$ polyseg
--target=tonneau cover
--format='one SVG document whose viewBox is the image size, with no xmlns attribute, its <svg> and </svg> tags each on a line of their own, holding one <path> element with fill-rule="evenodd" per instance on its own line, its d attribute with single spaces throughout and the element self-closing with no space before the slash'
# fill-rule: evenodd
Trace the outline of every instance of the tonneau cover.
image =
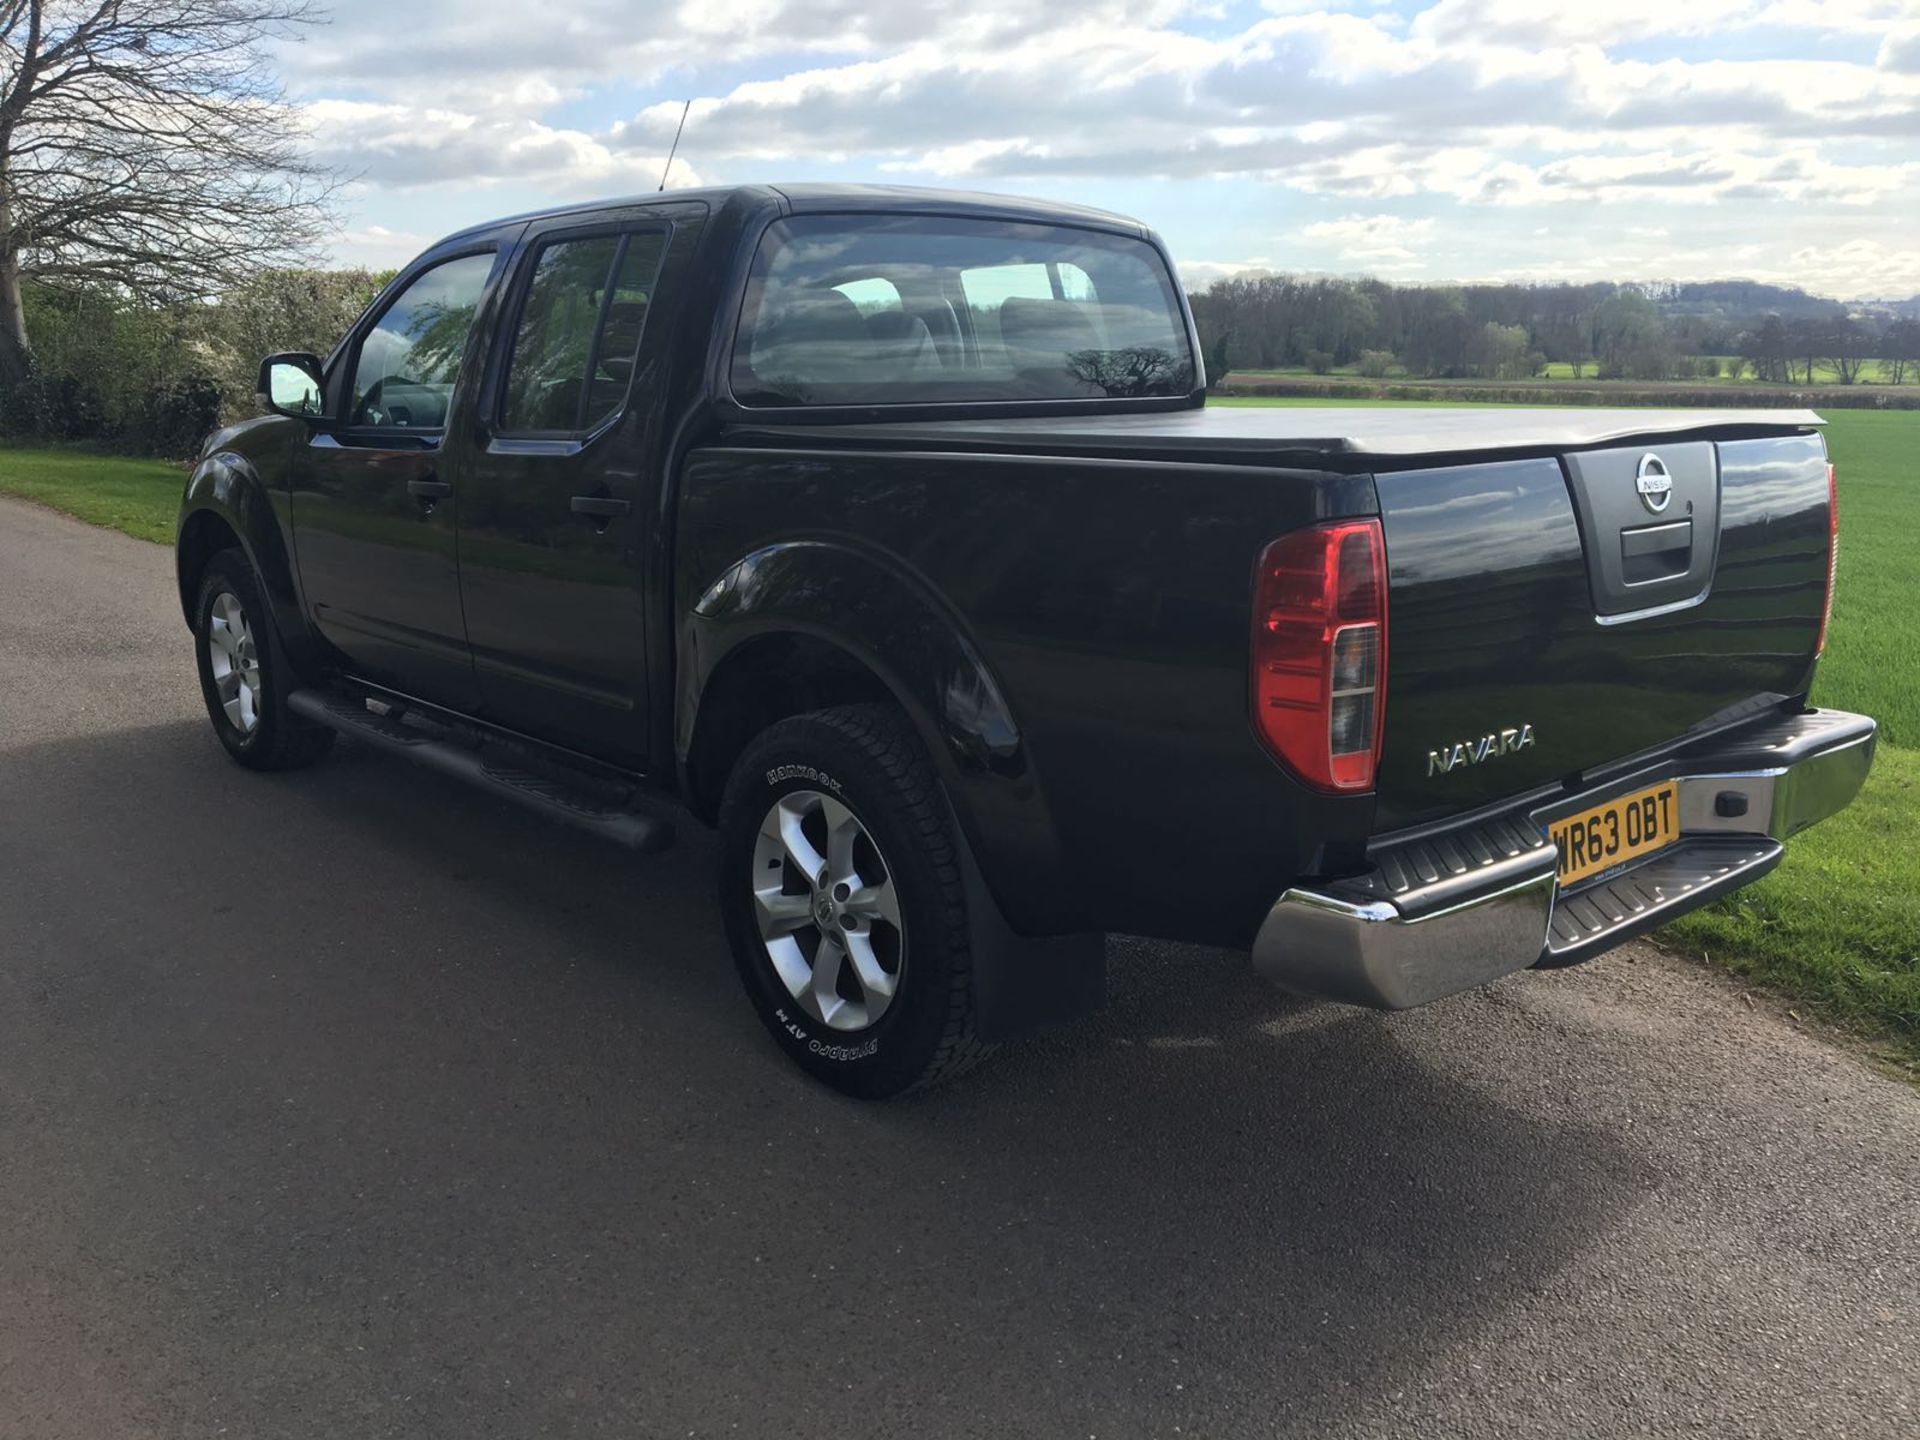
<svg viewBox="0 0 1920 1440">
<path fill-rule="evenodd" d="M 1076 452 L 1144 458 L 1204 456 L 1247 463 L 1285 452 L 1401 458 L 1489 451 L 1555 451 L 1714 431 L 1801 431 L 1824 423 L 1809 410 L 1760 410 L 1440 407 L 1423 405 L 1409 408 L 1365 407 L 1216 406 L 1163 413 L 802 425 L 735 424 L 728 439 L 747 442 L 915 449 L 959 449 L 1013 452 Z"/>
</svg>

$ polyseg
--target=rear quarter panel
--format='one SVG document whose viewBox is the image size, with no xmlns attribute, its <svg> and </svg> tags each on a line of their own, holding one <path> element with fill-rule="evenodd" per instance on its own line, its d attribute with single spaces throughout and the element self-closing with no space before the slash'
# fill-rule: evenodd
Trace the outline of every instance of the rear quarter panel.
<svg viewBox="0 0 1920 1440">
<path fill-rule="evenodd" d="M 870 567 L 875 594 L 903 582 L 982 658 L 1017 733 L 996 746 L 959 744 L 930 721 L 940 677 L 898 673 L 888 679 L 920 721 L 968 838 L 1009 921 L 1031 934 L 1099 928 L 1242 945 L 1286 883 L 1321 862 L 1324 845 L 1360 847 L 1371 823 L 1372 799 L 1316 797 L 1294 784 L 1253 738 L 1247 712 L 1250 577 L 1260 548 L 1278 534 L 1324 518 L 1373 508 L 1366 479 L 1260 468 L 988 455 L 903 454 L 719 446 L 692 452 L 682 473 L 676 613 L 697 630 L 696 602 L 739 558 L 784 542 L 806 541 Z M 683 634 L 678 653 L 708 667 L 757 629 L 753 617 L 738 616 L 709 633 Z M 846 564 L 835 570 L 833 611 L 857 625 Z"/>
</svg>

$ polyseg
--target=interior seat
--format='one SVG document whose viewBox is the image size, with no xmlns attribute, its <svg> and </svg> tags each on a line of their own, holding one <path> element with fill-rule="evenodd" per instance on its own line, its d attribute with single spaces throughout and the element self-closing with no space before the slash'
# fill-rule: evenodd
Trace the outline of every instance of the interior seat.
<svg viewBox="0 0 1920 1440">
<path fill-rule="evenodd" d="M 779 317 L 756 331 L 751 357 L 752 370 L 768 384 L 787 390 L 810 384 L 843 384 L 884 377 L 877 367 L 876 345 L 853 300 L 833 289 L 807 289 L 786 292 L 779 297 Z"/>
<path fill-rule="evenodd" d="M 875 344 L 875 358 L 884 368 L 883 374 L 915 378 L 937 377 L 945 368 L 927 324 L 916 315 L 900 310 L 885 310 L 866 316 L 865 325 Z"/>
<path fill-rule="evenodd" d="M 1051 377 L 1067 369 L 1068 357 L 1076 352 L 1100 348 L 1098 337 L 1082 305 L 1063 300 L 1013 297 L 1003 301 L 998 314 L 1001 339 L 1008 362 L 1017 375 L 1035 371 Z"/>
</svg>

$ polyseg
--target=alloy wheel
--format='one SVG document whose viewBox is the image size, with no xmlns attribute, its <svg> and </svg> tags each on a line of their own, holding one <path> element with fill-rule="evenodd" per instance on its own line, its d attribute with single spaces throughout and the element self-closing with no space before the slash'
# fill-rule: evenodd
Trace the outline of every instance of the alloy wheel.
<svg viewBox="0 0 1920 1440">
<path fill-rule="evenodd" d="M 856 1031 L 877 1023 L 896 997 L 902 978 L 906 941 L 893 875 L 868 829 L 844 802 L 818 791 L 800 790 L 781 796 L 764 815 L 754 849 L 751 883 L 758 937 L 783 987 L 808 1016 L 835 1031 Z"/>
<path fill-rule="evenodd" d="M 210 668 L 219 702 L 229 723 L 241 736 L 250 736 L 259 726 L 262 680 L 256 643 L 240 600 L 231 591 L 223 591 L 214 598 L 210 610 L 207 639 Z"/>
</svg>

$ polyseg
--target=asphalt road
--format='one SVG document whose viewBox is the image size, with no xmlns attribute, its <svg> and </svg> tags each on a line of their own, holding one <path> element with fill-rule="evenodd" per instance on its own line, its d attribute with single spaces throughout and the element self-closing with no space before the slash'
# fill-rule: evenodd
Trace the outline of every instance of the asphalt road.
<svg viewBox="0 0 1920 1440">
<path fill-rule="evenodd" d="M 1111 1006 L 1095 1021 L 1011 1051 L 949 1091 L 876 1109 L 840 1099 L 787 1070 L 740 998 L 708 900 L 711 847 L 697 829 L 668 855 L 643 862 L 349 745 L 317 770 L 265 779 L 230 765 L 205 725 L 164 550 L 0 502 L 0 1437 L 32 1437 L 946 1436 L 1567 1435 L 1914 1436 L 1920 1429 L 1920 1099 L 1702 969 L 1640 949 L 1393 1017 L 1281 998 L 1224 952 L 1115 940 Z"/>
</svg>

